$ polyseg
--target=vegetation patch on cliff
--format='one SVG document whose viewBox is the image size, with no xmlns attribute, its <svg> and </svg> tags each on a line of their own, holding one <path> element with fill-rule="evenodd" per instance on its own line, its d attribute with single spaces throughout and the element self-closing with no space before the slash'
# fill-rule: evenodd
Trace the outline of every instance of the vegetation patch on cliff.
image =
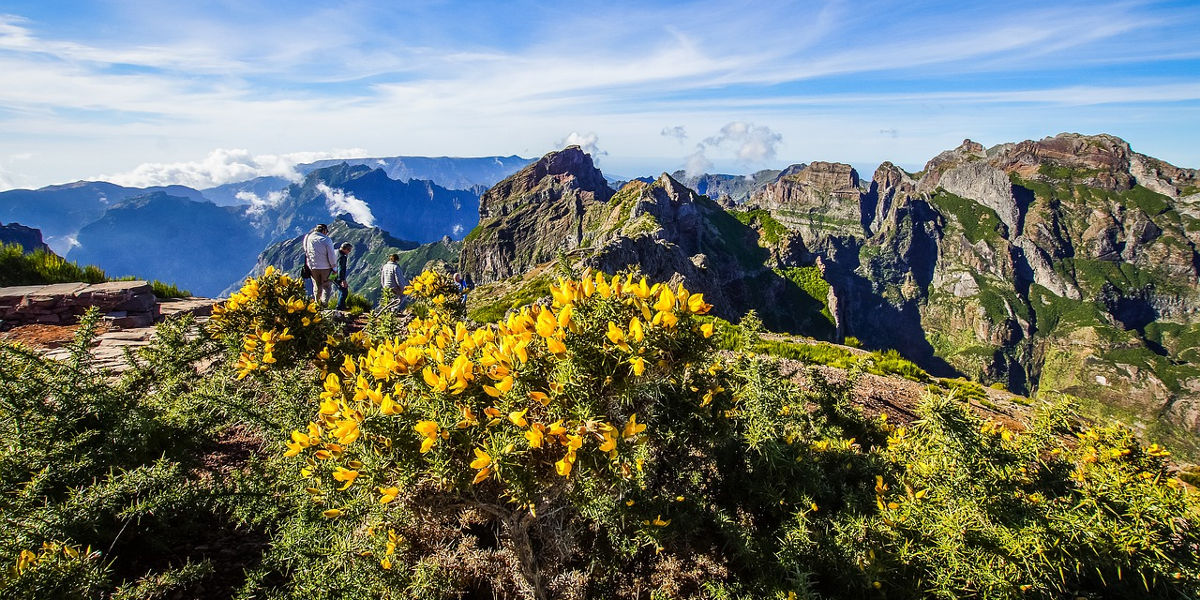
<svg viewBox="0 0 1200 600">
<path fill-rule="evenodd" d="M 737 220 L 746 225 L 761 231 L 761 239 L 770 245 L 778 244 L 788 232 L 787 228 L 773 217 L 768 211 L 760 209 L 746 211 L 736 210 L 730 212 Z"/>
<path fill-rule="evenodd" d="M 970 243 L 975 244 L 981 241 L 996 242 L 1002 237 L 1000 233 L 1005 227 L 995 211 L 975 201 L 958 196 L 939 188 L 935 194 L 931 196 L 929 201 L 939 213 L 952 217 L 957 223 Z"/>
</svg>

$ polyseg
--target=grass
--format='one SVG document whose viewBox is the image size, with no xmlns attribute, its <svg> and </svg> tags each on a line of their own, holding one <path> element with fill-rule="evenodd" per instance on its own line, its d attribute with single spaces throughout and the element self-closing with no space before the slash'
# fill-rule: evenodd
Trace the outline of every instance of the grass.
<svg viewBox="0 0 1200 600">
<path fill-rule="evenodd" d="M 60 283 L 82 282 L 94 284 L 110 281 L 138 280 L 136 277 L 109 278 L 103 270 L 93 265 L 80 266 L 42 248 L 26 255 L 19 244 L 5 244 L 0 249 L 0 286 L 41 285 Z M 153 279 L 150 284 L 156 297 L 161 299 L 190 297 L 191 293 L 172 284 Z"/>
<path fill-rule="evenodd" d="M 550 295 L 550 287 L 552 280 L 549 275 L 543 274 L 526 281 L 518 276 L 505 281 L 492 284 L 488 287 L 481 286 L 472 291 L 468 298 L 468 302 L 478 297 L 496 298 L 483 304 L 476 305 L 468 311 L 468 317 L 477 322 L 494 322 L 502 319 L 509 310 L 529 304 Z"/>
<path fill-rule="evenodd" d="M 0 249 L 0 286 L 35 285 L 74 282 L 101 283 L 109 280 L 102 269 L 90 265 L 81 267 L 76 263 L 68 261 L 47 250 L 40 249 L 28 254 L 24 253 L 22 246 L 18 244 L 5 244 Z"/>
<path fill-rule="evenodd" d="M 928 373 L 912 362 L 904 358 L 894 349 L 872 352 L 855 352 L 845 347 L 825 342 L 802 343 L 778 339 L 760 339 L 751 345 L 751 351 L 760 354 L 800 361 L 806 363 L 844 369 L 860 368 L 869 373 L 882 376 L 896 376 L 918 382 L 928 382 L 933 380 Z M 743 345 L 737 327 L 718 319 L 716 335 L 718 346 L 724 349 L 733 350 Z"/>
<path fill-rule="evenodd" d="M 998 241 L 1001 237 L 1000 233 L 1004 225 L 995 211 L 976 202 L 939 189 L 930 199 L 930 203 L 941 213 L 953 217 L 958 223 L 970 243 L 975 244 L 982 240 L 993 241 Z"/>
<path fill-rule="evenodd" d="M 1104 172 L 1102 169 L 1084 169 L 1074 168 L 1063 165 L 1048 163 L 1044 163 L 1039 166 L 1038 173 L 1043 176 L 1053 180 L 1066 181 L 1073 181 L 1091 179 Z"/>
<path fill-rule="evenodd" d="M 935 385 L 928 386 L 929 391 L 936 393 L 946 393 L 962 401 L 981 403 L 986 401 L 987 395 L 985 389 L 979 384 L 962 378 L 956 379 L 940 378 Z"/>
<path fill-rule="evenodd" d="M 732 215 L 739 221 L 748 226 L 761 229 L 763 240 L 772 245 L 779 243 L 789 230 L 772 216 L 768 211 L 760 209 L 747 211 L 731 211 Z"/>
<path fill-rule="evenodd" d="M 181 289 L 173 284 L 162 282 L 158 280 L 152 280 L 150 284 L 156 297 L 160 299 L 179 298 L 187 298 L 192 296 L 190 291 Z"/>
<path fill-rule="evenodd" d="M 786 310 L 802 324 L 799 332 L 825 339 L 832 339 L 836 330 L 836 324 L 827 304 L 830 285 L 823 278 L 818 267 L 813 266 L 775 269 L 775 273 L 792 284 L 795 292 L 786 302 Z"/>
</svg>

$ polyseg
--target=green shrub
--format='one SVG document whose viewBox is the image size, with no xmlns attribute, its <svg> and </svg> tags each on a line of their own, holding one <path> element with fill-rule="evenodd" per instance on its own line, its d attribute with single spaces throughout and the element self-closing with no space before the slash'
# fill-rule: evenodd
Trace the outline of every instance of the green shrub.
<svg viewBox="0 0 1200 600">
<path fill-rule="evenodd" d="M 19 345 L 0 342 L 0 464 L 0 556 L 7 564 L 0 571 L 0 598 L 109 598 L 122 578 L 141 580 L 143 595 L 122 597 L 155 597 L 163 583 L 194 572 L 208 550 L 199 548 L 217 532 L 233 529 L 222 511 L 215 511 L 212 499 L 224 492 L 200 460 L 201 450 L 209 444 L 220 420 L 209 398 L 219 398 L 223 378 L 205 379 L 193 365 L 214 358 L 218 350 L 188 316 L 160 326 L 152 344 L 130 355 L 132 367 L 119 377 L 97 370 L 89 353 L 100 314 L 94 310 L 83 317 L 66 361 L 47 360 Z"/>
<path fill-rule="evenodd" d="M 354 293 L 350 293 L 347 297 L 346 304 L 347 312 L 352 315 L 358 315 L 370 311 L 373 307 L 372 303 L 364 296 Z"/>
<path fill-rule="evenodd" d="M 187 298 L 192 296 L 191 291 L 183 290 L 172 284 L 165 283 L 158 280 L 152 280 L 151 285 L 155 296 L 160 299 L 179 298 Z"/>
<path fill-rule="evenodd" d="M 804 392 L 754 347 L 889 373 L 909 370 L 895 352 L 853 353 L 842 347 L 768 340 L 752 314 L 738 328 L 704 315 L 709 308 L 698 294 L 623 277 L 593 276 L 554 283 L 549 303 L 519 308 L 497 323 L 468 324 L 436 274 L 410 289 L 423 316 L 389 326 L 397 335 L 337 335 L 288 310 L 296 284 L 269 270 L 222 306 L 212 337 L 189 321 L 167 323 L 120 377 L 94 370 L 87 352 L 98 315 L 89 315 L 68 360 L 52 362 L 13 344 L 0 344 L 0 561 L 0 596 L 13 597 L 448 598 L 452 597 L 801 598 L 1183 598 L 1200 594 L 1200 502 L 1169 472 L 1169 452 L 1118 427 L 1080 425 L 1067 403 L 1043 404 L 1023 432 L 980 418 L 958 397 L 982 387 L 946 379 L 916 408 L 917 418 L 905 426 L 865 416 L 853 405 L 852 380 L 832 385 L 813 369 Z M 281 329 L 299 332 L 292 341 L 273 336 L 281 359 L 245 378 L 244 342 Z"/>
<path fill-rule="evenodd" d="M 317 301 L 308 299 L 302 281 L 268 266 L 261 278 L 248 278 L 242 288 L 223 303 L 214 306 L 208 329 L 214 337 L 226 343 L 231 355 L 237 357 L 238 379 L 272 368 L 289 367 L 305 359 L 311 359 L 326 342 L 329 332 L 328 324 L 319 313 Z"/>
<path fill-rule="evenodd" d="M 73 282 L 102 283 L 107 280 L 103 271 L 94 266 L 80 267 L 75 262 L 70 262 L 45 249 L 39 249 L 26 255 L 20 244 L 5 244 L 0 247 L 0 286 L 33 285 Z"/>
</svg>

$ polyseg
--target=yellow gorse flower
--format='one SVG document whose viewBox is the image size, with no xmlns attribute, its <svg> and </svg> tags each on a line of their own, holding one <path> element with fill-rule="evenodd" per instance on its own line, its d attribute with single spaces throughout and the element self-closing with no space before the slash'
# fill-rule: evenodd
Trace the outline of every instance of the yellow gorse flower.
<svg viewBox="0 0 1200 600">
<path fill-rule="evenodd" d="M 399 487 L 353 487 L 362 470 L 351 459 L 370 453 L 410 453 L 418 469 L 444 488 L 495 481 L 476 493 L 490 494 L 495 486 L 513 493 L 507 468 L 519 473 L 511 482 L 542 478 L 590 477 L 601 472 L 639 480 L 644 459 L 634 456 L 620 460 L 626 444 L 643 444 L 648 425 L 638 422 L 638 414 L 581 416 L 578 394 L 607 393 L 607 386 L 641 385 L 652 364 L 670 385 L 679 385 L 667 374 L 686 363 L 675 356 L 681 338 L 694 345 L 712 334 L 712 323 L 699 324 L 691 316 L 709 311 L 701 295 L 688 292 L 683 286 L 650 285 L 646 279 L 590 272 L 579 280 L 559 279 L 550 286 L 551 303 L 512 310 L 497 322 L 476 326 L 447 316 L 446 307 L 458 293 L 443 288 L 445 276 L 427 272 L 413 278 L 407 292 L 435 304 L 440 295 L 445 304 L 411 320 L 403 334 L 390 339 L 362 340 L 357 347 L 332 336 L 317 355 L 324 373 L 314 423 L 287 442 L 286 456 L 304 455 L 304 468 L 321 503 L 338 501 L 336 495 L 369 495 L 372 503 L 389 504 L 399 499 Z M 239 340 L 255 370 L 267 363 L 265 347 L 272 346 L 270 358 L 283 363 L 283 349 L 294 342 L 302 326 L 291 321 L 271 327 L 269 322 Z M 720 391 L 721 364 L 710 357 L 686 364 L 701 379 L 688 379 L 707 404 Z M 609 362 L 607 378 L 595 381 L 602 390 L 583 390 L 573 376 L 575 361 L 598 354 Z M 271 296 L 272 305 L 286 316 L 310 312 L 312 305 L 295 300 L 302 294 Z M 537 505 L 537 500 L 520 496 L 518 506 Z M 354 503 L 347 501 L 328 518 L 335 518 Z M 419 445 L 403 442 L 415 433 Z M 419 457 L 437 448 L 437 457 Z M 670 523 L 658 516 L 655 527 Z M 253 294 L 269 294 L 260 287 Z"/>
</svg>

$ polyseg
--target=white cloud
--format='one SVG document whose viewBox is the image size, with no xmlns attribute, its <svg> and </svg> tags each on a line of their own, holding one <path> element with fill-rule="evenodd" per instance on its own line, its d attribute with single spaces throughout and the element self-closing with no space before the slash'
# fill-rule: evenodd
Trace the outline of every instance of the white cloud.
<svg viewBox="0 0 1200 600">
<path fill-rule="evenodd" d="M 261 217 L 267 210 L 278 206 L 286 196 L 286 192 L 279 190 L 269 192 L 266 198 L 262 198 L 253 192 L 247 191 L 239 191 L 234 197 L 248 204 L 245 215 L 253 217 Z"/>
<path fill-rule="evenodd" d="M 365 156 L 367 151 L 359 149 L 335 150 L 331 152 L 300 152 L 277 155 L 269 154 L 253 155 L 246 149 L 219 149 L 212 150 L 204 159 L 196 161 L 169 163 L 144 163 L 125 173 L 99 175 L 98 179 L 132 187 L 180 185 L 201 189 L 243 181 L 262 176 L 275 176 L 298 182 L 301 178 L 295 167 L 300 164 L 331 158 L 353 158 Z"/>
<path fill-rule="evenodd" d="M 1166 137 L 1189 149 L 1196 127 L 1159 127 L 1178 118 L 1170 98 L 1196 99 L 1194 82 L 1144 70 L 1113 95 L 1105 87 L 1013 92 L 1004 83 L 1049 64 L 1066 75 L 1082 67 L 1194 60 L 1199 53 L 1185 42 L 1197 22 L 1195 9 L 1138 2 L 1045 4 L 1019 1 L 1003 12 L 984 5 L 935 10 L 883 5 L 866 11 L 838 1 L 813 3 L 798 22 L 795 4 L 769 2 L 746 6 L 707 0 L 681 7 L 619 5 L 522 20 L 513 35 L 465 40 L 454 36 L 459 19 L 479 19 L 457 30 L 470 31 L 506 8 L 483 7 L 469 15 L 415 2 L 426 26 L 401 37 L 380 34 L 412 16 L 406 8 L 342 5 L 289 12 L 250 6 L 232 17 L 184 4 L 165 14 L 130 3 L 84 33 L 65 33 L 55 22 L 0 15 L 0 154 L 36 149 L 38 156 L 9 177 L 10 183 L 51 183 L 99 172 L 118 172 L 140 185 L 195 181 L 202 186 L 272 171 L 272 167 L 239 161 L 207 171 L 161 162 L 155 168 L 127 171 L 160 145 L 171 161 L 201 156 L 215 147 L 285 150 L 366 145 L 399 155 L 541 154 L 547 142 L 584 122 L 603 138 L 610 156 L 678 156 L 691 146 L 673 131 L 709 132 L 734 119 L 768 123 L 787 134 L 790 152 L 819 139 L 823 147 L 853 143 L 839 138 L 814 138 L 813 130 L 839 121 L 872 123 L 853 149 L 857 157 L 881 154 L 877 130 L 905 122 L 905 142 L 949 131 L 944 119 L 916 127 L 933 113 L 920 103 L 1138 103 L 1154 120 L 1155 140 Z M 1070 121 L 1002 106 L 986 112 L 999 126 L 976 125 L 970 136 L 1044 134 L 1081 126 L 1089 111 L 1065 113 Z M 769 154 L 774 145 L 765 140 L 728 151 L 748 157 Z M 855 118 L 838 118 L 838 93 L 853 97 Z M 860 86 L 866 73 L 879 73 L 902 85 Z M 899 112 L 889 100 L 888 88 L 912 93 Z M 977 71 L 1004 75 L 957 82 L 954 77 Z M 852 41 L 843 32 L 868 28 L 874 35 Z M 1091 123 L 1127 122 L 1091 111 Z M 1154 89 L 1174 84 L 1171 97 Z M 186 29 L 165 26 L 186 20 Z M 707 153 L 722 165 L 717 149 Z"/>
<path fill-rule="evenodd" d="M 765 126 L 757 126 L 753 123 L 741 121 L 735 121 L 727 124 L 721 128 L 719 134 L 705 139 L 704 144 L 710 147 L 733 146 L 736 150 L 736 156 L 739 161 L 754 163 L 774 159 L 776 155 L 776 147 L 782 140 L 782 135 Z"/>
<path fill-rule="evenodd" d="M 692 176 L 710 172 L 714 165 L 708 155 L 709 150 L 721 150 L 732 151 L 737 161 L 746 165 L 761 164 L 772 160 L 776 157 L 777 147 L 782 142 L 782 134 L 775 132 L 771 128 L 744 121 L 733 121 L 724 125 L 716 135 L 708 137 L 696 145 L 695 151 L 685 157 L 685 171 Z"/>
<path fill-rule="evenodd" d="M 464 231 L 464 227 L 460 224 L 455 224 L 452 230 L 452 235 L 457 237 Z"/>
<path fill-rule="evenodd" d="M 675 126 L 671 127 L 664 127 L 659 135 L 677 140 L 678 142 L 683 143 L 686 139 L 688 137 L 684 126 Z"/>
<path fill-rule="evenodd" d="M 357 223 L 370 227 L 374 226 L 375 220 L 371 209 L 365 202 L 351 194 L 339 189 L 332 188 L 323 182 L 319 182 L 316 189 L 326 196 L 326 205 L 331 217 L 336 217 L 342 214 L 350 214 Z"/>
<path fill-rule="evenodd" d="M 608 154 L 599 149 L 597 144 L 598 140 L 598 135 L 594 132 L 590 132 L 583 134 L 573 131 L 557 145 L 561 147 L 574 146 L 578 146 L 586 153 L 591 155 L 593 162 L 598 162 L 599 157 Z"/>
<path fill-rule="evenodd" d="M 709 172 L 713 167 L 712 161 L 707 158 L 704 144 L 697 144 L 695 152 L 685 157 L 685 172 L 690 176 L 700 175 Z"/>
</svg>

